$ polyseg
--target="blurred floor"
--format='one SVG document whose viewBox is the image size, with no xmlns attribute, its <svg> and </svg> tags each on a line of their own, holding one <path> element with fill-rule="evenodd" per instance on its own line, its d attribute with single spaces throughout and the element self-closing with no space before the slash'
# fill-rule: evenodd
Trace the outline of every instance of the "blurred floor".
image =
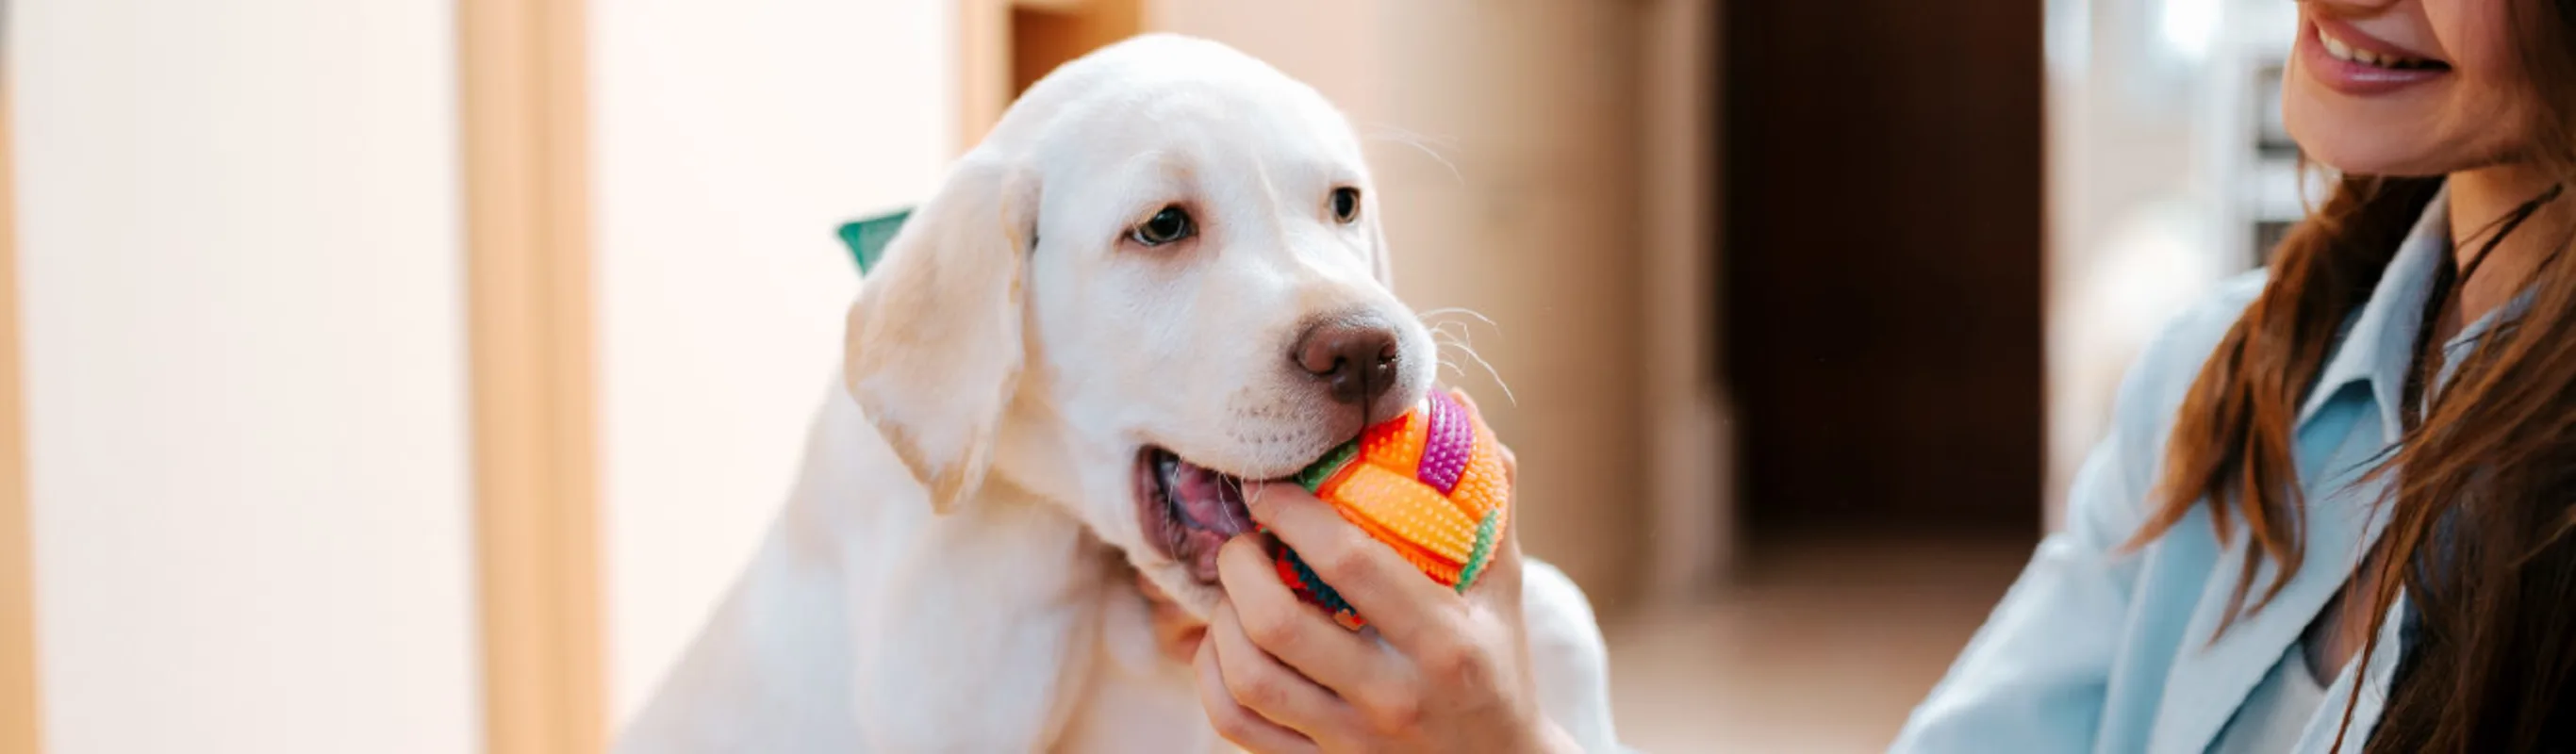
<svg viewBox="0 0 2576 754">
<path fill-rule="evenodd" d="M 1737 585 L 1703 607 L 1655 611 L 1607 626 L 1617 722 L 1623 742 L 1645 752 L 1883 752 L 1916 702 L 1927 692 L 2004 592 L 2036 543 L 2034 535 L 1915 537 L 1776 537 L 1758 546 Z"/>
</svg>

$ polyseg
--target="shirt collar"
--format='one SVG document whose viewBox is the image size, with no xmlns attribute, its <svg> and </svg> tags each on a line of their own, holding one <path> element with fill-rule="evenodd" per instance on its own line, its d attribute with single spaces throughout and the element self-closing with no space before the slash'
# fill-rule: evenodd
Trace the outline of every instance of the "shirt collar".
<svg viewBox="0 0 2576 754">
<path fill-rule="evenodd" d="M 2298 414 L 2298 423 L 2303 425 L 2346 386 L 2359 382 L 2367 384 L 2378 408 L 2384 431 L 2392 443 L 2402 432 L 2401 413 L 2404 385 L 2413 360 L 2414 339 L 2440 265 L 2448 262 L 2451 241 L 2446 188 L 2432 199 L 2386 268 L 2359 313 L 2354 316 Z M 2485 327 L 2464 328 L 2461 339 L 2471 338 Z"/>
</svg>

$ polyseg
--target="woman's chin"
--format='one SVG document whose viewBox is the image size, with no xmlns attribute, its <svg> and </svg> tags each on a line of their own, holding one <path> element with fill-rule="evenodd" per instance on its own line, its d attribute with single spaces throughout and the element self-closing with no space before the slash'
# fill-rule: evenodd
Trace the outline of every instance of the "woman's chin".
<svg viewBox="0 0 2576 754">
<path fill-rule="evenodd" d="M 2357 101 L 2313 84 L 2302 85 L 2294 79 L 2284 92 L 2282 121 L 2307 162 L 2347 175 L 2402 177 L 2438 176 L 2491 164 L 2494 150 L 2480 147 L 2489 139 L 2459 133 L 2458 119 L 2408 101 L 2380 100 Z"/>
<path fill-rule="evenodd" d="M 2471 166 L 2438 154 L 2438 149 L 2390 129 L 2357 129 L 2338 125 L 2334 127 L 2309 129 L 2292 128 L 2291 132 L 2303 158 L 2311 165 L 2328 169 L 2340 175 L 2401 177 L 2438 176 Z"/>
</svg>

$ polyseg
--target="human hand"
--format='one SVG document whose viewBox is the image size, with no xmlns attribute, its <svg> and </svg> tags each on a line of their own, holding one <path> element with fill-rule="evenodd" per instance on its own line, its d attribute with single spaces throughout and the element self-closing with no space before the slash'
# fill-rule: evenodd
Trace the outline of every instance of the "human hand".
<svg viewBox="0 0 2576 754">
<path fill-rule="evenodd" d="M 1253 517 L 1294 550 L 1370 622 L 1362 631 L 1345 630 L 1319 609 L 1298 600 L 1280 579 L 1260 535 L 1238 536 L 1220 552 L 1220 579 L 1228 596 L 1213 614 L 1195 656 L 1201 700 L 1217 730 L 1233 743 L 1255 752 L 1515 752 L 1576 751 L 1569 737 L 1539 712 L 1521 603 L 1522 562 L 1516 535 L 1509 530 L 1484 576 L 1464 596 L 1434 581 L 1296 484 L 1272 484 L 1245 491 Z M 1504 454 L 1507 483 L 1517 466 L 1507 449 Z"/>
</svg>

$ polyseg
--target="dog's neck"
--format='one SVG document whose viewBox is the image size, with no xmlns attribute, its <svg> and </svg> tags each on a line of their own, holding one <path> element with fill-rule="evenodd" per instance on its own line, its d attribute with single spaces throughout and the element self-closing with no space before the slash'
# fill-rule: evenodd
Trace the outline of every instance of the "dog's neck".
<svg viewBox="0 0 2576 754">
<path fill-rule="evenodd" d="M 1169 639 L 1166 629 L 1200 628 L 1204 625 L 1169 599 L 1148 591 L 1139 572 L 1123 550 L 1105 541 L 1074 512 L 1081 501 L 1034 490 L 1029 480 L 1040 479 L 1047 488 L 1079 493 L 1079 482 L 1070 476 L 1070 454 L 1046 432 L 1021 433 L 1022 446 L 1005 445 L 1005 451 L 985 489 L 971 505 L 992 505 L 1016 515 L 1047 517 L 1080 530 L 1077 553 L 1063 566 L 1085 575 L 1098 574 L 1101 599 L 1111 604 L 1103 619 L 1110 621 L 1132 620 L 1128 613 L 1144 615 L 1152 631 L 1108 631 L 1102 634 L 1104 655 L 1127 672 L 1149 674 L 1187 668 L 1188 656 L 1170 656 L 1161 645 Z M 1156 645 L 1116 646 L 1120 642 L 1151 635 Z M 1008 462 L 1042 461 L 1025 467 Z"/>
</svg>

